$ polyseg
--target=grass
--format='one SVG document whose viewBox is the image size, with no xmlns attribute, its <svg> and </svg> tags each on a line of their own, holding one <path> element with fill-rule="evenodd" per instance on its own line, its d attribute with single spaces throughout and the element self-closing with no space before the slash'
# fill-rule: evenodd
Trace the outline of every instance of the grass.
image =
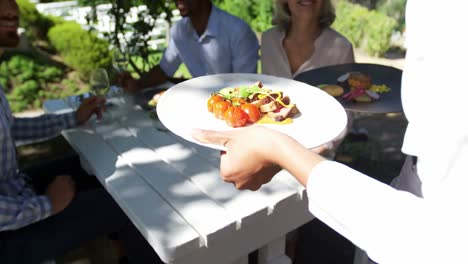
<svg viewBox="0 0 468 264">
<path fill-rule="evenodd" d="M 174 74 L 175 77 L 180 78 L 178 77 L 188 79 L 192 78 L 192 77 L 188 69 L 185 64 L 181 64 L 178 69 Z"/>
</svg>

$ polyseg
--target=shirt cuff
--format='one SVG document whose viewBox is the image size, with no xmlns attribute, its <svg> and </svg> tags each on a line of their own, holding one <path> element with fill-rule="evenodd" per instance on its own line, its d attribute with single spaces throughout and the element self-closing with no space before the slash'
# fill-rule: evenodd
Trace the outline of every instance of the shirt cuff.
<svg viewBox="0 0 468 264">
<path fill-rule="evenodd" d="M 307 183 L 307 187 L 306 185 L 307 190 L 312 190 L 312 188 L 316 188 L 314 185 L 314 181 L 321 177 L 327 177 L 327 175 L 333 173 L 333 171 L 336 171 L 336 162 L 327 160 L 326 160 L 319 162 L 313 169 L 310 173 L 309 176 Z"/>
<path fill-rule="evenodd" d="M 341 195 L 347 195 L 353 185 L 353 173 L 359 173 L 342 164 L 334 161 L 325 160 L 317 164 L 310 173 L 309 176 L 306 187 L 309 199 L 309 209 L 314 215 L 317 210 L 323 210 L 325 206 L 328 212 L 337 209 L 334 207 L 340 207 L 340 204 L 334 195 L 338 193 Z"/>
<path fill-rule="evenodd" d="M 74 112 L 67 113 L 62 115 L 63 120 L 64 120 L 65 129 L 70 128 L 76 127 L 78 124 L 77 116 L 76 115 L 76 111 L 72 111 Z"/>
</svg>

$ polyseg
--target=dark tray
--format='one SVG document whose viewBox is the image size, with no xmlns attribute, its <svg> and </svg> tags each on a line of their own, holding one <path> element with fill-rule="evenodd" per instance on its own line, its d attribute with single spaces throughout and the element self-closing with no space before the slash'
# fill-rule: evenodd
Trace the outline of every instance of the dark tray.
<svg viewBox="0 0 468 264">
<path fill-rule="evenodd" d="M 350 64 L 346 64 L 323 67 L 304 72 L 296 76 L 295 80 L 303 82 L 313 86 L 317 86 L 323 84 L 337 84 L 337 78 L 346 73 L 351 72 L 361 72 L 371 76 L 373 84 L 380 85 L 384 84 L 391 88 L 391 92 L 380 94 L 380 99 L 376 101 L 368 103 L 362 103 L 346 100 L 340 97 L 336 98 L 346 110 L 358 112 L 377 113 L 395 113 L 402 112 L 401 93 L 401 83 L 402 71 L 399 69 L 383 65 L 373 64 L 367 64 L 354 63 Z M 345 93 L 349 91 L 348 87 L 345 87 Z"/>
</svg>

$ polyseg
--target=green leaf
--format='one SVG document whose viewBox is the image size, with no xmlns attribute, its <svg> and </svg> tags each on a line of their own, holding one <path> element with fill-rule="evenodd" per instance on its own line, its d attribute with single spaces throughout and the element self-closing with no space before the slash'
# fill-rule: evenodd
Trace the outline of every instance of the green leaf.
<svg viewBox="0 0 468 264">
<path fill-rule="evenodd" d="M 251 93 L 250 91 L 250 87 L 246 86 L 240 86 L 239 89 L 239 97 L 243 98 L 247 98 Z"/>
<path fill-rule="evenodd" d="M 234 90 L 235 89 L 231 87 L 228 87 L 221 89 L 218 93 L 222 96 L 227 99 L 231 99 L 233 96 Z"/>
</svg>

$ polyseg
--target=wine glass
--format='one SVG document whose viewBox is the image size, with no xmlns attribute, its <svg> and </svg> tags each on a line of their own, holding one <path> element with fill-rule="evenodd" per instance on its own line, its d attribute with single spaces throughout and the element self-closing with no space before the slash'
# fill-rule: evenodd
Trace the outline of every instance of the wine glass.
<svg viewBox="0 0 468 264">
<path fill-rule="evenodd" d="M 99 68 L 91 72 L 90 76 L 90 80 L 91 90 L 96 96 L 101 97 L 107 97 L 110 87 L 108 75 L 105 69 L 101 68 Z"/>
<path fill-rule="evenodd" d="M 123 73 L 128 71 L 129 58 L 128 51 L 126 54 L 127 49 L 122 50 L 118 48 L 114 48 L 112 54 L 112 64 L 118 75 L 122 75 Z M 120 98 L 120 101 L 124 103 L 127 101 L 123 89 L 120 85 L 116 85 L 116 86 L 111 87 L 111 94 Z"/>
<path fill-rule="evenodd" d="M 127 54 L 126 54 L 119 49 L 114 49 L 112 58 L 113 60 L 113 66 L 118 73 L 120 74 L 126 71 L 127 71 L 128 63 L 128 58 Z"/>
<path fill-rule="evenodd" d="M 90 83 L 92 93 L 98 97 L 105 98 L 106 98 L 108 94 L 110 89 L 110 85 L 108 75 L 105 69 L 101 68 L 99 68 L 91 72 L 89 81 Z M 103 108 L 103 117 L 102 117 L 104 120 L 106 110 L 102 104 L 101 108 Z"/>
</svg>

